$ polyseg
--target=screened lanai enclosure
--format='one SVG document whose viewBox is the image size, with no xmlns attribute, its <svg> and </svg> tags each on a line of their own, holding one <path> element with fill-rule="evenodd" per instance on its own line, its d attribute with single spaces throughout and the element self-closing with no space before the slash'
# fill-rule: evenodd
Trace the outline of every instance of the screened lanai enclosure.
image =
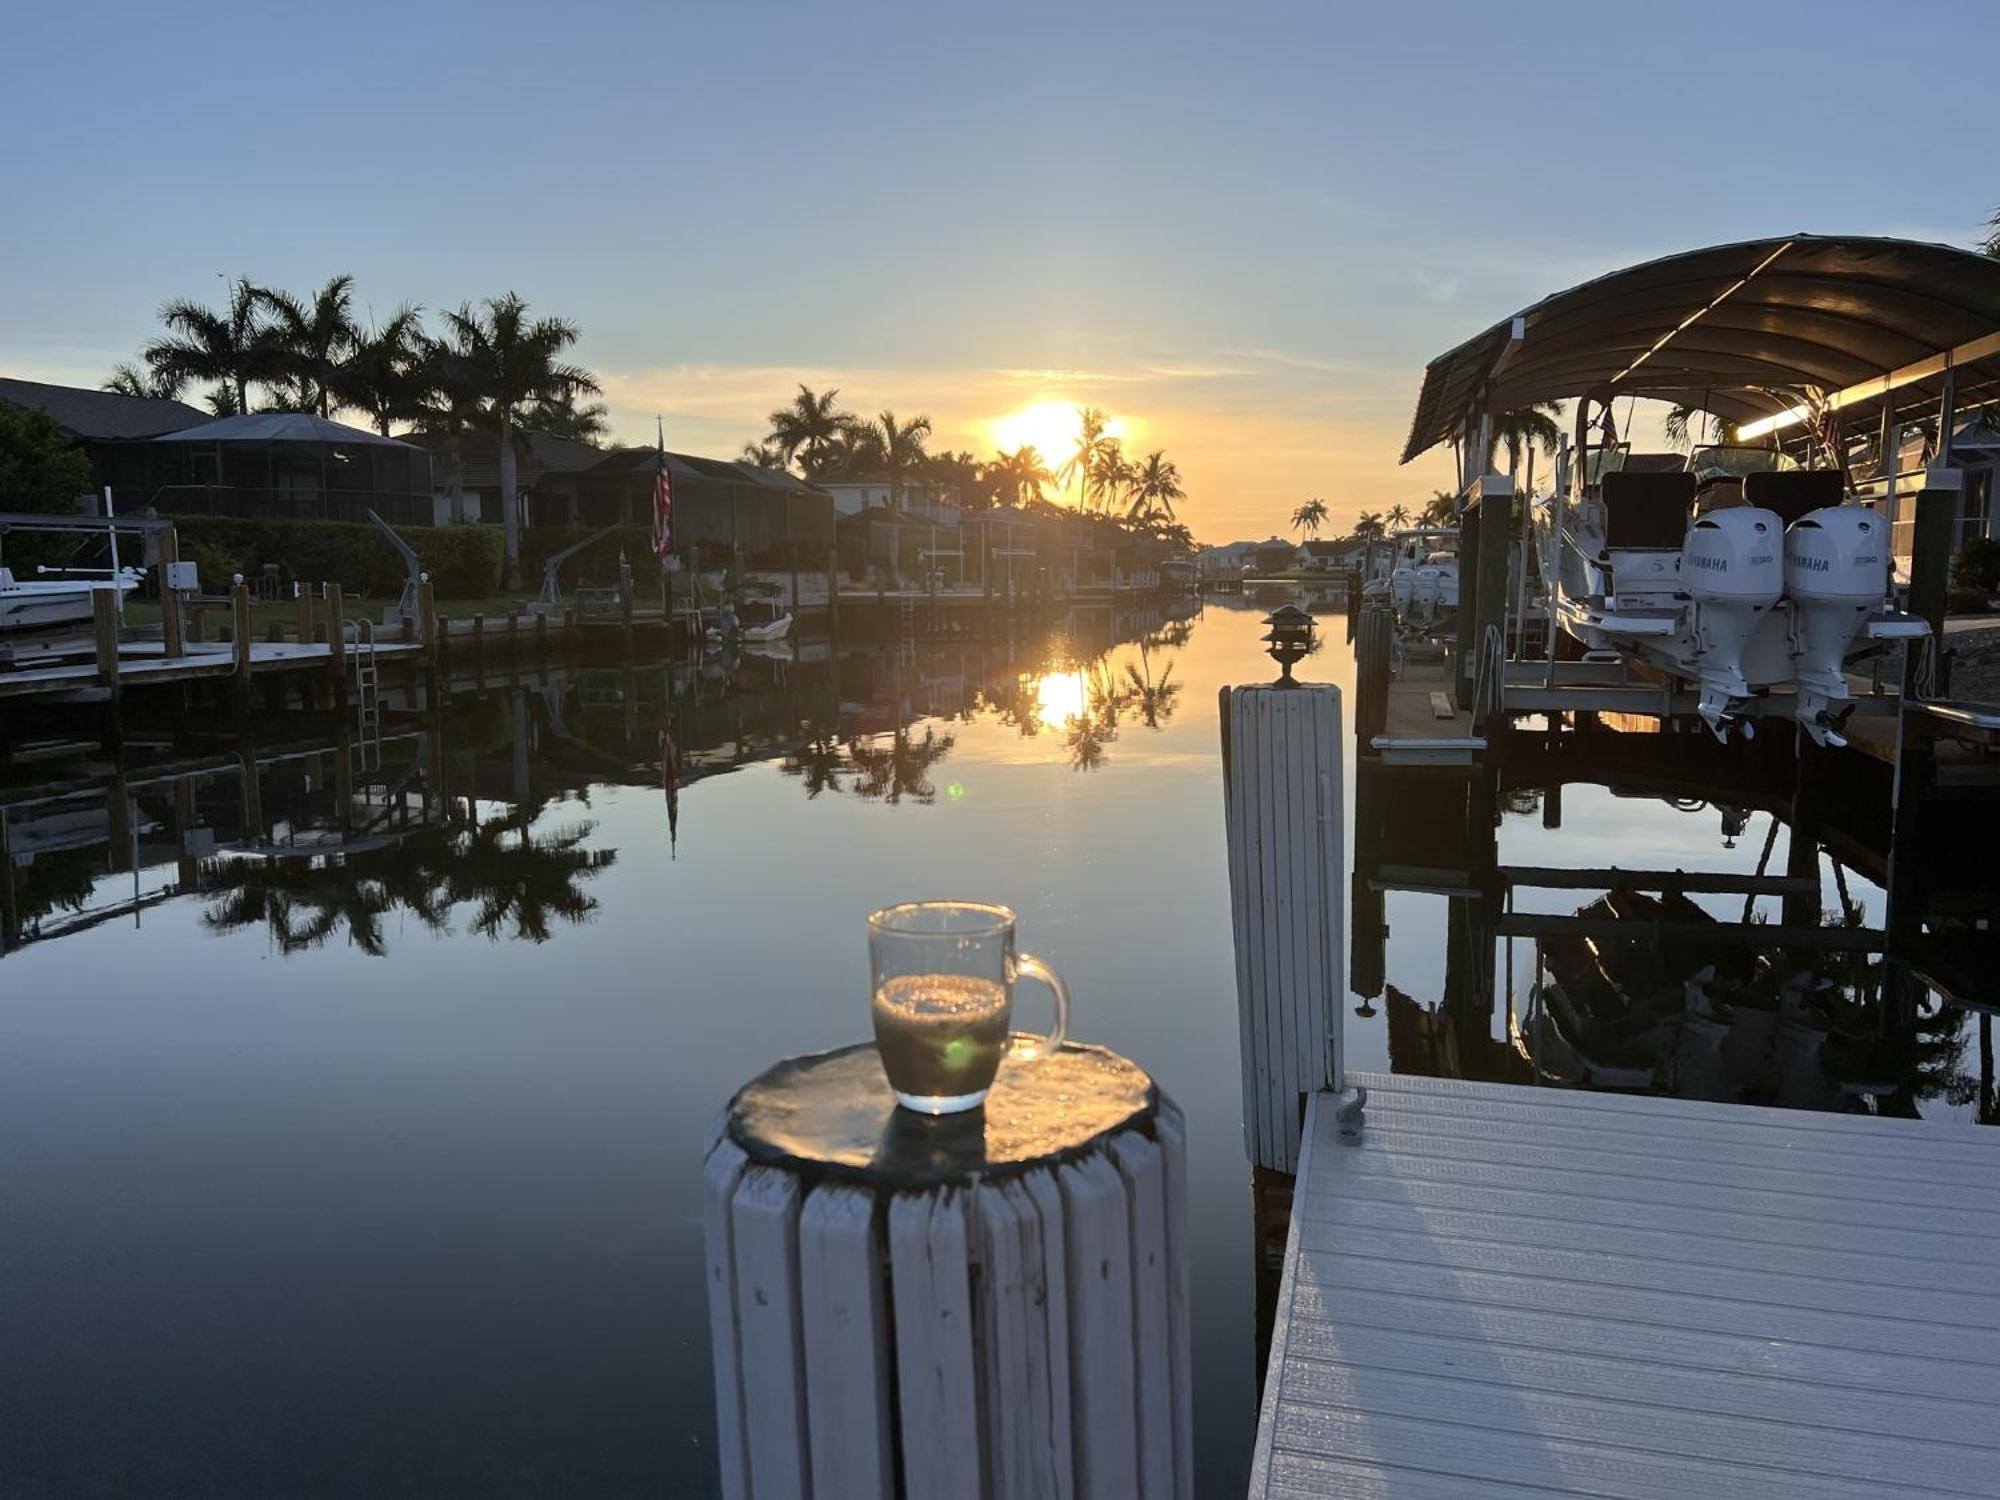
<svg viewBox="0 0 2000 1500">
<path fill-rule="evenodd" d="M 144 471 L 111 478 L 120 495 L 139 494 L 163 514 L 364 522 L 371 509 L 393 525 L 428 525 L 433 521 L 430 454 L 423 448 L 306 413 L 268 412 L 225 418 L 130 447 L 120 460 Z"/>
</svg>

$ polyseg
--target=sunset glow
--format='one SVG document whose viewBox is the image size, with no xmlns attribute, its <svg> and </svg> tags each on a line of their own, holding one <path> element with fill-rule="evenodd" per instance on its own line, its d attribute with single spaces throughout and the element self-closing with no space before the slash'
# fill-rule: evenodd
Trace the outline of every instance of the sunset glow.
<svg viewBox="0 0 2000 1500">
<path fill-rule="evenodd" d="M 992 434 L 993 445 L 1000 451 L 1011 452 L 1026 444 L 1034 447 L 1051 471 L 1060 469 L 1075 450 L 1079 435 L 1078 403 L 1057 399 L 1040 399 L 994 422 Z M 1121 440 L 1126 436 L 1127 424 L 1123 418 L 1111 417 L 1107 424 L 1107 435 Z"/>
<path fill-rule="evenodd" d="M 1080 671 L 1044 674 L 1036 685 L 1038 716 L 1044 728 L 1059 728 L 1084 716 L 1088 699 L 1084 674 Z"/>
</svg>

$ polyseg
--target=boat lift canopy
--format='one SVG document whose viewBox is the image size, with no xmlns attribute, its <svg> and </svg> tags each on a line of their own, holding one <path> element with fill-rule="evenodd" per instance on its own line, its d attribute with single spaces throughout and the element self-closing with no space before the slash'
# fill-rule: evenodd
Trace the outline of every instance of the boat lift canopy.
<svg viewBox="0 0 2000 1500">
<path fill-rule="evenodd" d="M 1804 430 L 1814 410 L 1896 422 L 1937 412 L 1948 380 L 1960 409 L 2000 397 L 2000 259 L 1939 244 L 1894 239 L 1799 235 L 1704 248 L 1620 270 L 1542 300 L 1431 361 L 1426 371 L 1402 462 L 1460 435 L 1478 419 L 1550 401 L 1638 396 L 1694 406 L 1745 428 L 1746 438 Z"/>
</svg>

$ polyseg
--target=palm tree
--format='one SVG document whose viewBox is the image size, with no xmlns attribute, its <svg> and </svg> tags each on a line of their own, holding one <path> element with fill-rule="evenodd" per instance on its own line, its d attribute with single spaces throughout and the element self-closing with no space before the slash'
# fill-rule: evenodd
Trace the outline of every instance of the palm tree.
<svg viewBox="0 0 2000 1500">
<path fill-rule="evenodd" d="M 1128 518 L 1136 522 L 1148 522 L 1158 518 L 1171 522 L 1176 518 L 1172 502 L 1185 498 L 1177 465 L 1166 458 L 1163 451 L 1155 450 L 1136 469 L 1131 486 L 1132 502 Z"/>
<path fill-rule="evenodd" d="M 789 459 L 774 440 L 767 438 L 763 443 L 745 442 L 739 452 L 738 461 L 756 467 L 782 471 L 788 469 Z"/>
<path fill-rule="evenodd" d="M 156 379 L 181 382 L 216 381 L 225 389 L 235 412 L 249 411 L 249 384 L 273 377 L 276 351 L 263 317 L 264 307 L 257 288 L 240 276 L 232 285 L 228 306 L 219 312 L 188 300 L 175 299 L 161 306 L 160 319 L 169 332 L 145 346 L 143 357 Z"/>
<path fill-rule="evenodd" d="M 1153 675 L 1149 649 L 1143 640 L 1140 644 L 1140 663 L 1126 663 L 1125 673 L 1129 688 L 1128 696 L 1141 720 L 1148 728 L 1157 730 L 1172 717 L 1182 685 L 1173 680 L 1173 662 L 1169 659 L 1156 679 Z"/>
<path fill-rule="evenodd" d="M 1137 469 L 1124 455 L 1121 442 L 1106 437 L 1092 475 L 1097 507 L 1107 514 L 1118 506 L 1122 496 L 1127 496 L 1137 478 Z"/>
<path fill-rule="evenodd" d="M 889 805 L 899 805 L 905 797 L 925 806 L 934 803 L 937 793 L 929 778 L 929 770 L 946 757 L 956 743 L 954 734 L 939 735 L 927 726 L 920 742 L 905 727 L 895 730 L 888 745 L 855 743 L 848 750 L 858 778 L 851 790 L 862 799 L 886 801 Z"/>
<path fill-rule="evenodd" d="M 1489 467 L 1495 452 L 1503 445 L 1508 453 L 1508 474 L 1518 480 L 1522 453 L 1529 448 L 1537 448 L 1552 458 L 1564 436 L 1554 417 L 1560 414 L 1559 403 L 1547 401 L 1503 413 L 1493 421 L 1491 431 L 1492 444 L 1487 455 Z"/>
<path fill-rule="evenodd" d="M 1391 507 L 1387 513 L 1386 520 L 1390 528 L 1399 530 L 1407 525 L 1411 517 L 1408 508 L 1399 502 Z"/>
<path fill-rule="evenodd" d="M 1315 537 L 1329 515 L 1327 503 L 1323 499 L 1315 498 L 1293 510 L 1291 517 L 1292 527 Z"/>
<path fill-rule="evenodd" d="M 1095 475 L 1109 439 L 1104 435 L 1109 416 L 1099 408 L 1086 406 L 1078 410 L 1079 433 L 1076 448 L 1057 474 L 1059 482 L 1067 484 L 1074 475 L 1078 489 L 1078 508 L 1087 508 L 1093 492 Z"/>
<path fill-rule="evenodd" d="M 475 906 L 469 929 L 498 941 L 502 936 L 542 943 L 552 935 L 551 917 L 576 925 L 586 924 L 597 911 L 597 901 L 579 888 L 579 880 L 596 874 L 615 862 L 616 850 L 582 848 L 596 825 L 587 823 L 538 835 L 531 830 L 529 814 L 521 812 L 475 827 L 459 841 L 447 879 L 447 893 L 454 904 L 463 901 Z"/>
<path fill-rule="evenodd" d="M 2000 257 L 2000 209 L 1997 209 L 1987 223 L 1990 234 L 1980 247 L 1983 253 L 1989 256 Z"/>
<path fill-rule="evenodd" d="M 843 791 L 842 777 L 852 772 L 843 745 L 832 734 L 822 731 L 787 757 L 780 765 L 781 774 L 801 779 L 809 800 L 817 798 L 824 791 Z"/>
<path fill-rule="evenodd" d="M 869 446 L 888 481 L 891 509 L 900 509 L 904 476 L 921 468 L 926 458 L 923 440 L 931 434 L 931 421 L 927 416 L 921 415 L 900 423 L 892 410 L 885 409 L 868 429 Z"/>
<path fill-rule="evenodd" d="M 380 327 L 358 333 L 350 351 L 333 376 L 333 395 L 338 404 L 367 412 L 380 435 L 389 437 L 392 421 L 416 422 L 423 411 L 425 388 L 423 364 L 423 336 L 419 308 L 405 304 Z"/>
<path fill-rule="evenodd" d="M 593 445 L 600 444 L 608 435 L 608 406 L 600 400 L 579 405 L 573 392 L 561 396 L 539 400 L 525 416 L 523 426 L 551 436 Z"/>
<path fill-rule="evenodd" d="M 1012 453 L 1000 452 L 986 467 L 987 477 L 1003 500 L 1019 505 L 1042 501 L 1045 487 L 1055 483 L 1055 475 L 1049 470 L 1034 446 L 1023 444 Z"/>
<path fill-rule="evenodd" d="M 802 383 L 791 405 L 771 413 L 769 419 L 771 429 L 767 444 L 783 453 L 786 465 L 797 459 L 807 478 L 825 478 L 838 458 L 841 441 L 857 427 L 857 418 L 837 407 L 838 388 L 816 393 Z"/>
<path fill-rule="evenodd" d="M 187 383 L 185 377 L 165 374 L 155 371 L 143 371 L 132 363 L 119 363 L 100 388 L 118 394 L 143 398 L 172 400 L 179 399 Z"/>
<path fill-rule="evenodd" d="M 1432 497 L 1426 504 L 1421 517 L 1424 524 L 1430 526 L 1447 526 L 1455 519 L 1458 508 L 1458 497 L 1454 492 L 1446 490 L 1435 490 Z"/>
<path fill-rule="evenodd" d="M 487 299 L 477 311 L 468 304 L 446 315 L 446 324 L 470 372 L 473 388 L 479 393 L 479 421 L 498 433 L 501 502 L 508 588 L 519 588 L 521 524 L 515 431 L 535 407 L 545 402 L 602 393 L 589 371 L 562 358 L 579 336 L 574 324 L 558 318 L 530 319 L 527 302 L 514 292 Z"/>
<path fill-rule="evenodd" d="M 1380 513 L 1363 511 L 1357 520 L 1353 533 L 1356 538 L 1372 540 L 1381 538 L 1385 533 L 1385 525 Z"/>
<path fill-rule="evenodd" d="M 463 462 L 462 436 L 478 415 L 481 400 L 472 357 L 455 339 L 438 339 L 420 336 L 416 374 L 420 392 L 417 404 L 417 426 L 423 431 L 443 439 L 445 462 L 442 488 L 450 503 L 452 519 L 462 519 Z"/>
<path fill-rule="evenodd" d="M 337 405 L 334 392 L 344 361 L 361 336 L 352 316 L 352 275 L 335 275 L 306 302 L 287 292 L 264 288 L 253 288 L 252 295 L 271 318 L 275 376 L 289 384 L 290 398 L 298 408 L 329 419 Z"/>
</svg>

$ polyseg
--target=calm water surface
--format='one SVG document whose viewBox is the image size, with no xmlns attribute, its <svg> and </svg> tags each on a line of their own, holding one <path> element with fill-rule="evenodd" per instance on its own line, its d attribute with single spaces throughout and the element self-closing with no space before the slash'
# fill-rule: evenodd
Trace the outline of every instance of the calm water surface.
<svg viewBox="0 0 2000 1500">
<path fill-rule="evenodd" d="M 455 695 L 439 717 L 391 712 L 380 766 L 343 783 L 323 724 L 278 715 L 257 724 L 259 776 L 246 783 L 232 741 L 128 727 L 125 820 L 87 780 L 107 765 L 95 750 L 15 768 L 7 825 L 17 946 L 0 963 L 0 1491 L 10 1495 L 705 1495 L 713 1492 L 712 1412 L 698 1194 L 702 1131 L 738 1084 L 779 1057 L 867 1035 L 865 914 L 909 896 L 965 895 L 1014 905 L 1026 945 L 1062 969 L 1075 994 L 1074 1034 L 1139 1060 L 1187 1110 L 1191 1138 L 1200 1492 L 1240 1489 L 1254 1422 L 1253 1224 L 1243 1144 L 1216 724 L 1217 687 L 1270 676 L 1256 610 L 1213 608 L 1191 623 L 1086 624 L 1012 647 L 802 648 L 800 660 L 562 671 Z M 1616 863 L 1752 869 L 1764 823 L 1725 843 L 1717 813 L 1571 788 L 1562 833 L 1545 831 L 1530 797 L 1503 817 L 1499 856 L 1518 863 Z M 1399 891 L 1387 895 L 1386 995 L 1349 999 L 1349 1066 L 1434 1065 L 1454 989 L 1447 898 Z M 1981 1108 L 1966 1016 L 1939 1010 L 1929 1032 L 1947 1052 L 1922 1112 L 1969 1118 Z M 1524 944 L 1463 957 L 1492 982 L 1473 1027 L 1505 1052 L 1510 981 L 1523 1007 L 1534 955 Z M 1352 663 L 1336 640 L 1307 673 L 1351 685 Z M 74 783 L 77 795 L 26 803 L 23 789 Z M 662 783 L 661 749 L 678 752 L 677 795 Z M 1571 911 L 1590 896 L 1554 891 L 1545 909 Z M 1854 879 L 1852 899 L 1879 907 L 1880 890 Z M 345 859 L 304 856 L 344 837 Z"/>
</svg>

